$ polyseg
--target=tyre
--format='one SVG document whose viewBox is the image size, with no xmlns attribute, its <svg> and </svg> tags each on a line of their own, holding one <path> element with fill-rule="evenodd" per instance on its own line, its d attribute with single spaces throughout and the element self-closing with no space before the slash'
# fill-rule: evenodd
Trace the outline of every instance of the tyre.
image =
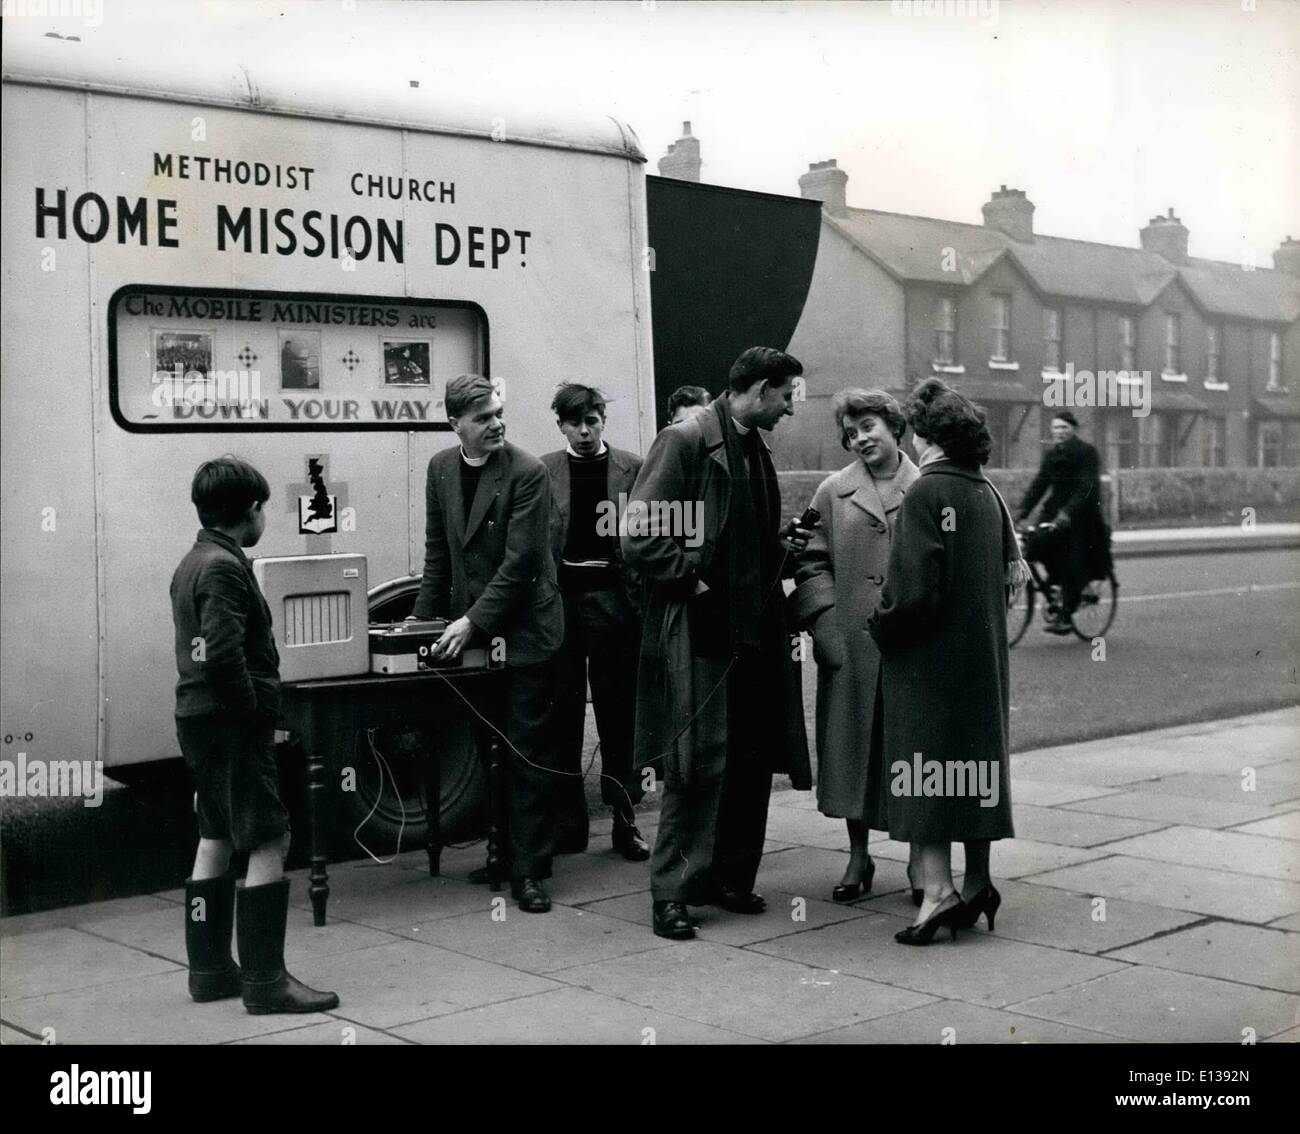
<svg viewBox="0 0 1300 1134">
<path fill-rule="evenodd" d="M 334 840 L 340 851 L 354 853 L 362 846 L 379 855 L 404 850 L 423 848 L 428 832 L 422 797 L 421 761 L 436 758 L 441 760 L 441 828 L 444 842 L 466 841 L 480 835 L 485 811 L 486 776 L 478 758 L 468 713 L 453 715 L 438 732 L 420 728 L 386 728 L 358 731 L 346 749 L 350 758 L 346 764 L 355 771 L 355 790 L 338 793 L 341 798 Z M 400 621 L 410 614 L 420 585 L 418 576 L 385 583 L 369 591 L 369 617 L 372 622 Z M 330 774 L 340 776 L 343 768 L 334 768 Z"/>
<path fill-rule="evenodd" d="M 1031 579 L 1012 603 L 1008 606 L 1007 619 L 1008 646 L 1013 647 L 1018 643 L 1033 620 L 1036 600 L 1036 587 Z"/>
<path fill-rule="evenodd" d="M 1079 604 L 1071 616 L 1071 625 L 1076 635 L 1088 642 L 1105 634 L 1114 620 L 1118 598 L 1118 584 L 1113 575 L 1107 578 L 1090 581 L 1081 594 Z"/>
</svg>

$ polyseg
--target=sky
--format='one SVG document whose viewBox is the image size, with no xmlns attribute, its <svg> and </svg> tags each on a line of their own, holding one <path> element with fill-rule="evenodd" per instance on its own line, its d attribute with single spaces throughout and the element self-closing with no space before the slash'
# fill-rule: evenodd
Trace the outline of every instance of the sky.
<svg viewBox="0 0 1300 1134">
<path fill-rule="evenodd" d="M 1188 229 L 1191 255 L 1266 266 L 1284 235 L 1300 236 L 1300 2 L 1296 0 L 925 0 L 872 3 L 717 3 L 634 0 L 630 3 L 445 3 L 420 0 L 321 0 L 272 4 L 254 0 L 103 0 L 103 31 L 156 42 L 160 51 L 226 52 L 253 65 L 272 66 L 287 50 L 340 78 L 406 86 L 411 79 L 485 100 L 613 115 L 634 127 L 653 171 L 687 119 L 702 145 L 703 181 L 797 196 L 799 175 L 812 162 L 833 157 L 848 174 L 849 205 L 981 223 L 980 206 L 1000 184 L 1025 190 L 1035 205 L 1035 232 L 1133 246 L 1148 218 L 1173 207 Z M 92 11 L 96 0 L 49 0 L 48 7 L 76 12 Z M 25 2 L 33 11 L 42 0 L 3 0 L 6 14 Z"/>
</svg>

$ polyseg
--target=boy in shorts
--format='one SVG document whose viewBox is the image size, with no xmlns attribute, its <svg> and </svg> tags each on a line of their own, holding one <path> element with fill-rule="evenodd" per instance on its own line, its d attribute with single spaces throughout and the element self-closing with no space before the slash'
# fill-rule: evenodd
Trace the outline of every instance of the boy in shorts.
<svg viewBox="0 0 1300 1134">
<path fill-rule="evenodd" d="M 198 1002 L 241 996 L 249 1014 L 325 1011 L 339 1006 L 337 994 L 309 989 L 286 972 L 283 958 L 289 891 L 282 864 L 290 843 L 288 815 L 279 797 L 274 735 L 279 709 L 278 655 L 272 634 L 271 614 L 241 548 L 255 546 L 264 531 L 269 484 L 255 468 L 238 458 L 226 456 L 203 463 L 193 478 L 191 497 L 202 525 L 195 543 L 174 572 L 171 588 L 177 668 L 176 719 L 180 748 L 195 780 L 200 839 L 191 878 L 186 881 L 186 938 L 191 996 Z M 233 849 L 249 853 L 247 877 L 238 894 L 230 865 Z M 230 948 L 237 903 L 240 970 L 232 960 Z"/>
</svg>

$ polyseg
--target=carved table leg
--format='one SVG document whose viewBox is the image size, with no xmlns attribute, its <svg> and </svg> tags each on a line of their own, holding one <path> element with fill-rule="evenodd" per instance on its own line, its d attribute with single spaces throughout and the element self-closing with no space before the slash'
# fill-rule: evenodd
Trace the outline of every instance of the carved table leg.
<svg viewBox="0 0 1300 1134">
<path fill-rule="evenodd" d="M 325 758 L 316 745 L 307 755 L 308 795 L 308 815 L 310 827 L 310 851 L 309 893 L 313 909 L 314 926 L 326 925 L 326 909 L 329 893 L 327 866 L 327 851 L 329 836 L 328 784 Z"/>
<path fill-rule="evenodd" d="M 502 757 L 500 739 L 494 733 L 488 742 L 488 797 L 489 819 L 487 846 L 487 866 L 490 876 L 491 891 L 496 892 L 501 889 L 501 869 L 504 850 L 502 846 L 503 831 L 502 810 L 504 802 Z"/>
</svg>

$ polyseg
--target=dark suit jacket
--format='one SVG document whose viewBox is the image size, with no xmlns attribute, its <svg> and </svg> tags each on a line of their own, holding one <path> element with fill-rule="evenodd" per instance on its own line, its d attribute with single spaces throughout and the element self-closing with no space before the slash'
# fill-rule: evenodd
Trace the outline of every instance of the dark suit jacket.
<svg viewBox="0 0 1300 1134">
<path fill-rule="evenodd" d="M 558 570 L 569 528 L 571 497 L 571 481 L 568 452 L 563 449 L 541 455 L 540 459 L 550 476 L 554 503 L 553 552 Z M 607 591 L 591 592 L 594 602 L 599 603 L 610 617 L 622 621 L 634 616 L 636 603 L 634 589 L 640 586 L 631 578 L 616 533 L 613 543 L 615 568 L 623 585 L 617 595 Z M 617 506 L 623 493 L 629 497 L 642 464 L 641 457 L 608 445 L 608 477 L 606 498 Z"/>
<path fill-rule="evenodd" d="M 489 461 L 478 484 L 467 523 L 464 518 L 461 479 L 462 461 L 458 445 L 435 455 L 429 463 L 426 484 L 426 546 L 423 578 L 413 612 L 419 618 L 468 616 L 476 628 L 473 644 L 484 645 L 499 637 L 504 640 L 507 665 L 531 665 L 547 660 L 562 645 L 564 620 L 551 546 L 552 499 L 549 476 L 540 461 L 507 442 Z"/>
<path fill-rule="evenodd" d="M 1100 513 L 1100 461 L 1096 448 L 1075 436 L 1068 441 L 1052 445 L 1044 455 L 1038 472 L 1021 502 L 1018 518 L 1024 520 L 1045 494 L 1049 494 L 1040 517 L 1042 522 L 1050 522 L 1060 514 L 1066 519 L 1090 521 L 1092 512 Z"/>
</svg>

